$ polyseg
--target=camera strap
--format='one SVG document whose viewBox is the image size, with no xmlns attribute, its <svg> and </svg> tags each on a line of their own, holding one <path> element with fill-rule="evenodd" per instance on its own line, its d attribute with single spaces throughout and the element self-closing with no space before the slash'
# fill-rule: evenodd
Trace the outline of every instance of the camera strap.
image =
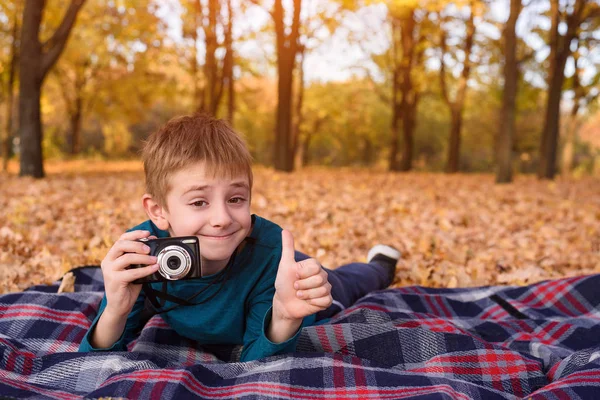
<svg viewBox="0 0 600 400">
<path fill-rule="evenodd" d="M 168 312 L 180 306 L 192 306 L 201 304 L 209 301 L 219 293 L 222 288 L 224 283 L 228 280 L 235 261 L 236 255 L 237 252 L 234 252 L 225 268 L 215 276 L 213 280 L 209 282 L 206 286 L 186 299 L 175 296 L 167 293 L 167 281 L 162 281 L 161 290 L 156 290 L 148 283 L 143 283 L 143 289 L 150 304 L 153 309 L 153 314 L 159 314 Z M 207 290 L 215 284 L 220 282 L 221 284 L 217 290 L 207 298 L 199 302 L 192 302 L 192 300 Z M 169 301 L 177 305 L 164 309 L 160 309 L 164 306 L 165 301 Z"/>
<path fill-rule="evenodd" d="M 177 304 L 182 305 L 189 306 L 194 304 L 186 300 L 170 294 L 166 291 L 167 287 L 167 282 L 163 282 L 162 286 L 160 291 L 155 290 L 149 283 L 143 283 L 143 289 L 150 302 L 155 309 L 161 308 L 165 303 L 165 301 L 170 301 Z"/>
</svg>

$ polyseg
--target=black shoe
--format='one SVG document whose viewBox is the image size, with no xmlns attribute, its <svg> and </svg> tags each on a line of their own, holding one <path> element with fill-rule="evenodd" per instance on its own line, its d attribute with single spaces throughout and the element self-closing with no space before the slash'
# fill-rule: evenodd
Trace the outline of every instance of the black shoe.
<svg viewBox="0 0 600 400">
<path fill-rule="evenodd" d="M 392 284 L 395 278 L 396 272 L 396 266 L 397 262 L 401 257 L 400 251 L 388 245 L 378 244 L 371 248 L 368 253 L 367 260 L 368 263 L 374 263 L 378 265 L 383 266 L 388 272 L 388 286 Z"/>
</svg>

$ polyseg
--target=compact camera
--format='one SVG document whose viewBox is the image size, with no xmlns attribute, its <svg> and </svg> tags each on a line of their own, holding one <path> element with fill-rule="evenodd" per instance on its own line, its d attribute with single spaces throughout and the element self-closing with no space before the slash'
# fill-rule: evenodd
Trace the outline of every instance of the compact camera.
<svg viewBox="0 0 600 400">
<path fill-rule="evenodd" d="M 132 283 L 146 283 L 162 281 L 182 280 L 187 279 L 202 277 L 200 251 L 198 238 L 194 236 L 186 236 L 184 237 L 175 237 L 151 239 L 144 238 L 138 240 L 150 247 L 150 255 L 156 256 L 159 267 L 158 271 L 143 278 L 137 279 Z M 138 268 L 148 266 L 143 264 L 134 264 L 128 268 Z"/>
</svg>

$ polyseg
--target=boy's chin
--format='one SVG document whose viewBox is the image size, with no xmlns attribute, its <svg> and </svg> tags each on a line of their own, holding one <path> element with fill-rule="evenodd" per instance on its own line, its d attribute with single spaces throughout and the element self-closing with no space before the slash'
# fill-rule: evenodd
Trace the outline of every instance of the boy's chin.
<svg viewBox="0 0 600 400">
<path fill-rule="evenodd" d="M 229 261 L 231 256 L 223 258 L 221 257 L 214 257 L 208 258 L 202 257 L 202 276 L 207 276 L 212 275 L 224 269 L 227 265 Z"/>
<path fill-rule="evenodd" d="M 212 255 L 202 256 L 202 262 L 206 263 L 211 264 L 226 262 L 231 258 L 231 254 L 227 255 Z"/>
<path fill-rule="evenodd" d="M 227 263 L 231 257 L 233 253 L 228 251 L 224 252 L 217 252 L 213 251 L 202 253 L 202 248 L 201 250 L 202 258 L 202 262 L 206 264 L 216 264 Z"/>
</svg>

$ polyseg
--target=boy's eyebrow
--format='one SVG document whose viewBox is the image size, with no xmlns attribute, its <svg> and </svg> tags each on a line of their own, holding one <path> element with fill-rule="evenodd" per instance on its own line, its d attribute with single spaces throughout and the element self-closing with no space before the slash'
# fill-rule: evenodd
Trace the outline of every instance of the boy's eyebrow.
<svg viewBox="0 0 600 400">
<path fill-rule="evenodd" d="M 249 185 L 244 181 L 235 181 L 237 182 L 233 182 L 230 186 L 238 188 L 238 187 L 240 188 L 249 189 Z"/>
<path fill-rule="evenodd" d="M 204 185 L 196 185 L 188 187 L 184 192 L 184 194 L 186 194 L 193 191 L 202 191 L 208 188 L 210 188 L 210 185 Z M 249 190 L 249 185 L 244 181 L 235 181 L 237 182 L 233 182 L 230 186 L 236 188 L 243 188 Z"/>
<path fill-rule="evenodd" d="M 195 185 L 187 188 L 184 192 L 184 194 L 186 194 L 193 191 L 202 191 L 209 187 L 209 185 Z"/>
</svg>

